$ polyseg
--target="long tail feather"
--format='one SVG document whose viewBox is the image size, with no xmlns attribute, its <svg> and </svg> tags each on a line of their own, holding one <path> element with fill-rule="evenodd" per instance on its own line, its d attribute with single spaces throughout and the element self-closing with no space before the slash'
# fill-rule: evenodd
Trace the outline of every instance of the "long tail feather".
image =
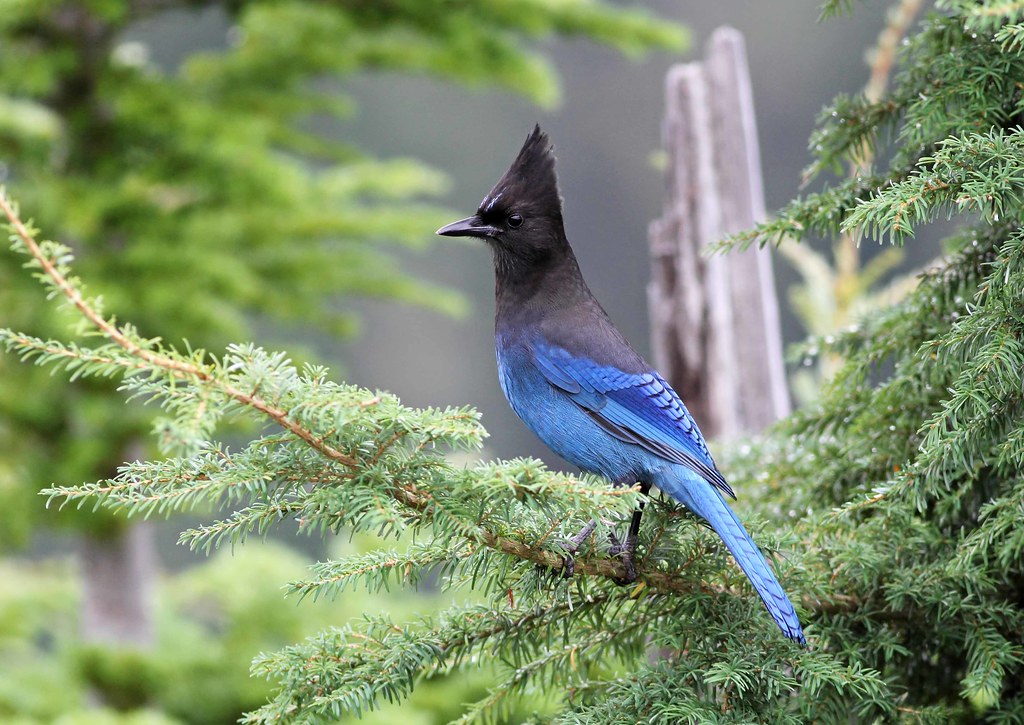
<svg viewBox="0 0 1024 725">
<path fill-rule="evenodd" d="M 671 475 L 660 482 L 659 488 L 688 507 L 692 511 L 706 520 L 721 538 L 753 585 L 765 606 L 785 636 L 802 644 L 806 643 L 799 620 L 792 604 L 762 554 L 737 517 L 724 500 L 721 494 L 705 481 L 692 479 L 687 476 Z"/>
</svg>

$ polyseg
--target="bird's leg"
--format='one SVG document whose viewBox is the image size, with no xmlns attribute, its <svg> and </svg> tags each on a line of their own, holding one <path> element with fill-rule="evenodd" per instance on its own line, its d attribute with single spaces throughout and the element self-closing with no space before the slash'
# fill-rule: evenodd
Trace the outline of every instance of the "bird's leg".
<svg viewBox="0 0 1024 725">
<path fill-rule="evenodd" d="M 616 579 L 615 582 L 620 585 L 627 585 L 633 583 L 637 578 L 635 563 L 635 552 L 638 541 L 638 535 L 644 504 L 641 500 L 638 508 L 634 511 L 628 532 L 624 541 L 620 541 L 614 534 L 610 534 L 612 545 L 610 552 L 613 556 L 619 556 L 625 568 L 625 577 Z"/>
<path fill-rule="evenodd" d="M 635 562 L 635 553 L 638 542 L 638 536 L 645 500 L 640 500 L 638 507 L 633 513 L 630 525 L 624 542 L 620 542 L 614 534 L 610 534 L 612 545 L 610 552 L 613 556 L 620 556 L 625 569 L 625 577 L 615 580 L 618 585 L 627 585 L 633 583 L 637 578 Z M 645 496 L 650 488 L 650 484 L 642 484 L 641 490 Z"/>
<path fill-rule="evenodd" d="M 591 519 L 578 534 L 567 540 L 564 547 L 567 553 L 564 558 L 564 562 L 562 576 L 565 578 L 573 578 L 575 571 L 575 567 L 574 556 L 582 545 L 593 533 L 597 525 L 597 519 Z"/>
</svg>

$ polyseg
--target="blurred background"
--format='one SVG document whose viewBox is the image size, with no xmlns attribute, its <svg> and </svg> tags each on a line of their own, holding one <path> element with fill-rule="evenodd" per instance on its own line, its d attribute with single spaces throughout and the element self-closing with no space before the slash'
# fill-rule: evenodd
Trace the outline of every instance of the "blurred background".
<svg viewBox="0 0 1024 725">
<path fill-rule="evenodd" d="M 513 16 L 490 15 L 474 32 L 520 46 L 539 66 L 509 81 L 486 60 L 515 53 L 505 45 L 467 42 L 465 62 L 483 67 L 477 77 L 458 65 L 458 47 L 422 63 L 402 56 L 400 32 L 377 60 L 372 47 L 343 68 L 331 67 L 331 29 L 314 17 L 268 15 L 243 29 L 236 10 L 260 3 L 64 3 L 21 3 L 0 21 L 0 179 L 49 235 L 72 244 L 79 256 L 79 273 L 121 316 L 174 341 L 184 337 L 213 348 L 248 339 L 330 365 L 337 379 L 396 392 L 410 406 L 474 406 L 490 433 L 484 457 L 534 456 L 563 468 L 511 413 L 497 385 L 492 337 L 493 287 L 490 253 L 482 244 L 434 237 L 438 225 L 469 214 L 506 168 L 536 121 L 556 143 L 568 234 L 591 288 L 630 341 L 649 355 L 645 288 L 648 280 L 647 224 L 661 213 L 664 183 L 658 165 L 665 71 L 673 64 L 699 58 L 712 29 L 728 24 L 744 32 L 750 64 L 769 210 L 798 195 L 814 118 L 837 93 L 858 93 L 868 77 L 865 55 L 886 23 L 885 4 L 865 2 L 851 15 L 819 23 L 815 6 L 793 1 L 690 3 L 655 0 L 642 5 L 650 28 L 615 48 L 616 17 L 549 25 L 514 15 L 530 12 L 531 3 L 509 3 Z M 137 432 L 151 425 L 136 408 L 104 409 L 110 391 L 66 388 L 45 372 L 28 382 L 18 362 L 0 357 L 0 452 L 0 494 L 8 503 L 0 534 L 0 720 L 7 722 L 229 722 L 262 702 L 270 685 L 247 677 L 251 658 L 365 611 L 387 608 L 398 616 L 445 604 L 445 594 L 375 599 L 359 593 L 330 604 L 284 602 L 281 588 L 312 559 L 379 545 L 370 540 L 324 542 L 286 536 L 207 557 L 174 544 L 188 516 L 139 528 L 110 516 L 43 514 L 39 487 L 109 476 L 119 461 L 153 453 Z M 305 79 L 346 107 L 342 114 L 310 104 L 297 123 L 306 136 L 338 140 L 340 149 L 324 150 L 275 126 L 253 127 L 262 112 L 295 121 L 271 102 L 238 90 L 258 78 L 274 102 L 299 104 L 309 98 L 266 79 L 290 76 L 288 48 L 308 48 Z M 116 113 L 137 114 L 131 143 L 151 144 L 150 159 L 110 132 L 86 152 L 62 140 L 62 127 L 90 143 L 88 74 L 76 72 L 74 61 L 105 65 L 113 55 L 112 74 L 99 84 Z M 0 265 L 0 326 L 65 336 L 67 317 L 40 314 L 18 259 L 5 252 Z M 461 703 L 486 691 L 486 671 L 421 690 L 402 716 L 409 722 L 446 722 Z M 315 170 L 364 158 L 419 161 L 338 175 L 329 189 L 314 185 L 280 159 L 246 158 L 253 146 L 277 141 Z M 433 27 L 427 3 L 350 4 L 359 29 L 414 27 L 426 33 Z M 307 246 L 306 237 L 332 238 L 348 229 L 322 217 L 354 202 L 340 188 L 384 203 L 352 234 L 359 243 L 334 255 L 330 244 Z M 192 172 L 196 156 L 222 164 L 204 172 L 224 203 L 180 226 L 192 192 L 173 189 L 175 176 Z M 788 301 L 788 291 L 804 280 L 778 256 L 775 267 L 786 342 L 802 339 L 810 327 Z M 261 42 L 283 54 L 217 65 L 219 57 Z M 294 225 L 274 226 L 273 205 L 292 199 L 289 173 L 296 173 Z M 79 39 L 79 52 L 41 59 L 63 34 Z M 121 441 L 114 452 L 95 450 L 113 418 Z M 196 150 L 161 154 L 177 133 L 195 139 Z M 207 240 L 220 233 L 238 240 L 215 258 Z M 385 248 L 389 256 L 360 267 L 364 245 Z M 119 633 L 117 606 L 144 623 Z M 158 79 L 188 76 L 161 96 L 152 91 Z M 216 176 L 222 169 L 241 172 L 253 189 L 237 190 L 233 175 Z M 119 601 L 89 588 L 141 591 Z M 402 286 L 380 273 L 380 265 L 405 271 Z M 270 207 L 260 222 L 236 222 L 261 205 Z M 151 204 L 169 219 L 153 234 Z M 106 577 L 122 570 L 140 578 L 128 585 Z M 388 173 L 400 191 L 373 189 Z M 221 305 L 212 290 L 226 294 L 241 311 Z M 217 115 L 220 96 L 237 116 Z M 145 233 L 162 253 L 137 243 Z M 129 5 L 147 6 L 135 17 L 124 13 Z M 116 188 L 128 201 L 100 197 Z M 231 123 L 251 134 L 225 135 Z M 100 21 L 115 18 L 112 38 Z M 328 293 L 345 283 L 341 299 Z"/>
<path fill-rule="evenodd" d="M 634 61 L 585 41 L 561 41 L 544 46 L 561 76 L 561 100 L 556 108 L 542 109 L 520 97 L 504 93 L 474 92 L 420 79 L 374 74 L 359 77 L 350 87 L 360 109 L 344 132 L 379 155 L 412 155 L 447 173 L 452 189 L 443 199 L 456 219 L 470 214 L 508 166 L 534 123 L 539 122 L 555 143 L 567 232 L 590 287 L 627 338 L 649 359 L 646 287 L 650 272 L 646 225 L 660 214 L 664 196 L 663 176 L 653 160 L 660 149 L 665 73 L 672 64 L 700 59 L 712 30 L 724 24 L 740 29 L 746 39 L 760 139 L 767 208 L 776 209 L 800 193 L 801 171 L 809 162 L 808 139 L 819 111 L 838 93 L 856 93 L 864 87 L 869 69 L 864 59 L 885 24 L 884 3 L 869 3 L 858 13 L 818 23 L 816 9 L 800 1 L 770 4 L 651 2 L 649 8 L 690 29 L 690 49 L 681 53 L 655 52 Z M 445 241 L 404 261 L 407 268 L 463 293 L 469 302 L 465 314 L 452 318 L 389 304 L 359 304 L 362 334 L 351 342 L 322 348 L 327 359 L 340 361 L 348 380 L 371 387 L 384 387 L 414 405 L 470 404 L 478 408 L 491 435 L 487 447 L 495 457 L 535 456 L 554 466 L 565 466 L 533 437 L 509 409 L 497 384 L 493 346 L 493 279 L 489 250 L 478 244 Z M 775 265 L 786 342 L 801 340 L 807 331 L 785 299 L 787 289 L 799 281 L 793 269 L 777 257 Z M 877 250 L 864 249 L 866 259 Z"/>
</svg>

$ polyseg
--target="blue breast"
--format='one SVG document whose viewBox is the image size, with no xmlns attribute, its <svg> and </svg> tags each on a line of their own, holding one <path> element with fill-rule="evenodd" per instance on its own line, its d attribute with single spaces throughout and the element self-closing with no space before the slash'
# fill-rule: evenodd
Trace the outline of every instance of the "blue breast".
<svg viewBox="0 0 1024 725">
<path fill-rule="evenodd" d="M 614 481 L 630 484 L 639 481 L 648 482 L 655 472 L 665 467 L 665 463 L 638 446 L 618 440 L 603 429 L 561 390 L 552 385 L 538 368 L 528 347 L 524 344 L 506 340 L 499 336 L 495 342 L 500 385 L 511 407 L 527 426 L 554 452 L 583 471 L 599 474 Z"/>
</svg>

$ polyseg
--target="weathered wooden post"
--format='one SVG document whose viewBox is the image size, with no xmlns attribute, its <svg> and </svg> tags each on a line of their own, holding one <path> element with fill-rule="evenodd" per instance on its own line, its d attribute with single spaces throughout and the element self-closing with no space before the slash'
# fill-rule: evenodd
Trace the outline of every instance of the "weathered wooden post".
<svg viewBox="0 0 1024 725">
<path fill-rule="evenodd" d="M 663 137 L 668 156 L 666 199 L 662 217 L 651 224 L 649 234 L 653 271 L 648 293 L 655 362 L 686 401 L 706 436 L 730 437 L 759 431 L 790 411 L 771 261 L 768 249 L 753 249 L 727 255 L 701 256 L 705 246 L 751 226 L 765 218 L 765 203 L 751 87 L 743 37 L 737 30 L 726 27 L 714 31 L 703 62 L 675 66 L 668 72 Z"/>
</svg>

